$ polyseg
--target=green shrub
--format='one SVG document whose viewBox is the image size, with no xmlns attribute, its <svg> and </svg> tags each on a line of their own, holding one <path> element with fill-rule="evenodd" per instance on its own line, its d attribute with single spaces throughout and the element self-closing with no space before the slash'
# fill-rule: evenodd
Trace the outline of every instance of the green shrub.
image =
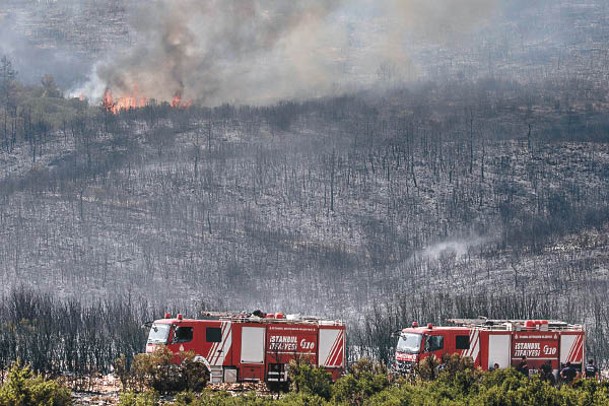
<svg viewBox="0 0 609 406">
<path fill-rule="evenodd" d="M 13 363 L 8 372 L 6 381 L 0 388 L 0 405 L 15 406 L 45 405 L 52 406 L 72 405 L 71 394 L 69 389 L 52 380 L 46 380 L 42 377 L 34 374 L 29 366 L 24 366 L 18 361 Z"/>
<path fill-rule="evenodd" d="M 142 393 L 138 393 L 131 391 L 125 392 L 120 395 L 119 400 L 119 406 L 155 406 L 159 405 L 159 397 L 157 392 L 150 390 Z"/>
<path fill-rule="evenodd" d="M 174 405 L 177 406 L 185 406 L 187 405 L 196 406 L 200 404 L 199 400 L 195 394 L 191 391 L 187 391 L 185 392 L 181 392 L 177 394 L 175 400 Z"/>
<path fill-rule="evenodd" d="M 203 391 L 202 393 L 196 394 L 190 391 L 178 393 L 172 406 L 222 406 L 257 405 L 261 406 L 271 404 L 271 398 L 259 397 L 253 392 L 238 396 L 234 396 L 229 393 L 224 391 L 216 392 Z"/>
<path fill-rule="evenodd" d="M 299 393 L 290 393 L 271 403 L 272 405 L 287 406 L 323 406 L 327 404 L 326 400 L 320 396 L 314 394 L 301 392 Z"/>
<path fill-rule="evenodd" d="M 140 392 L 146 388 L 151 388 L 161 393 L 176 392 L 187 390 L 198 392 L 204 388 L 209 380 L 209 371 L 203 362 L 195 361 L 196 354 L 192 352 L 181 352 L 177 355 L 180 363 L 174 363 L 176 355 L 164 346 L 159 346 L 153 354 L 137 354 L 128 372 L 123 358 L 119 358 L 115 363 L 120 380 L 124 387 Z"/>
<path fill-rule="evenodd" d="M 442 361 L 437 359 L 433 354 L 421 360 L 415 368 L 415 372 L 417 376 L 421 379 L 426 380 L 431 380 L 436 378 L 437 370 Z"/>
<path fill-rule="evenodd" d="M 415 387 L 409 384 L 401 386 L 394 385 L 372 396 L 363 403 L 372 406 L 407 406 L 413 404 L 412 397 L 413 399 L 413 392 L 416 390 Z"/>
<path fill-rule="evenodd" d="M 314 366 L 307 360 L 299 359 L 290 360 L 289 376 L 294 388 L 295 392 L 300 393 L 316 395 L 326 400 L 330 398 L 331 394 L 331 386 L 332 382 L 330 374 L 325 369 Z"/>
<path fill-rule="evenodd" d="M 387 370 L 385 366 L 379 363 L 374 362 L 367 358 L 363 358 L 351 366 L 349 374 L 339 379 L 332 388 L 333 400 L 336 402 L 344 402 L 351 405 L 361 405 L 366 400 L 389 386 L 389 381 L 387 375 Z"/>
</svg>

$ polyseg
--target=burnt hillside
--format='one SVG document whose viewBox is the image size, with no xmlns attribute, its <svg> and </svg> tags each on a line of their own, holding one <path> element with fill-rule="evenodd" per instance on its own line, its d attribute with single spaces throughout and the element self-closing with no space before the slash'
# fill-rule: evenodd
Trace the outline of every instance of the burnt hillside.
<svg viewBox="0 0 609 406">
<path fill-rule="evenodd" d="M 519 2 L 501 3 L 485 23 L 468 30 L 471 40 L 457 44 L 406 36 L 412 78 L 396 77 L 407 67 L 380 66 L 374 86 L 324 93 L 314 98 L 295 98 L 272 104 L 221 103 L 209 106 L 197 99 L 190 108 L 172 108 L 169 103 L 152 100 L 144 107 L 112 114 L 96 102 L 67 97 L 70 78 L 45 76 L 38 65 L 23 64 L 33 55 L 42 62 L 48 48 L 74 56 L 82 71 L 47 62 L 69 76 L 81 76 L 116 42 L 138 42 L 127 22 L 130 10 L 123 2 L 7 2 L 0 16 L 0 31 L 21 34 L 10 38 L 20 44 L 0 61 L 0 275 L 3 295 L 18 289 L 50 294 L 51 299 L 95 303 L 116 295 L 176 309 L 264 310 L 316 314 L 349 320 L 356 344 L 386 358 L 388 333 L 412 319 L 439 322 L 449 317 L 552 317 L 589 324 L 591 352 L 608 360 L 606 294 L 608 281 L 609 175 L 608 59 L 606 9 L 602 2 L 537 2 L 535 7 Z M 94 16 L 107 23 L 101 36 Z M 357 67 L 344 60 L 346 74 Z"/>
</svg>

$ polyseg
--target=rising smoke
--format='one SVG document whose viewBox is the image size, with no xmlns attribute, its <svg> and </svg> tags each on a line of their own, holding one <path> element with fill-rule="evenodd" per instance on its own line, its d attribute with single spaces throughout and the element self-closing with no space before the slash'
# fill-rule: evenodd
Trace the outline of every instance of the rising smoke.
<svg viewBox="0 0 609 406">
<path fill-rule="evenodd" d="M 215 105 L 227 102 L 236 103 L 265 104 L 285 99 L 318 97 L 375 85 L 402 82 L 416 77 L 417 71 L 408 55 L 415 42 L 425 38 L 446 42 L 489 18 L 495 2 L 491 0 L 314 0 L 299 1 L 279 0 L 156 0 L 140 4 L 130 11 L 130 24 L 136 36 L 134 45 L 110 53 L 103 61 L 96 64 L 88 82 L 79 91 L 93 99 L 99 99 L 107 87 L 116 95 L 137 94 L 161 101 L 169 101 L 176 93 L 206 105 Z"/>
</svg>

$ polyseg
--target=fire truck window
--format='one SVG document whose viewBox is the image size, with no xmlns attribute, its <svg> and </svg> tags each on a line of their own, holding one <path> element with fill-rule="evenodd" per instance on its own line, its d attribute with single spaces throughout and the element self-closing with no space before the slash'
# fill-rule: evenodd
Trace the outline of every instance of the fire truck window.
<svg viewBox="0 0 609 406">
<path fill-rule="evenodd" d="M 426 347 L 426 351 L 430 352 L 443 349 L 444 337 L 442 336 L 428 336 L 427 339 Z"/>
<path fill-rule="evenodd" d="M 456 349 L 465 350 L 470 348 L 469 336 L 467 335 L 463 335 L 465 336 L 456 336 Z"/>
<path fill-rule="evenodd" d="M 222 340 L 222 335 L 221 328 L 212 327 L 208 327 L 207 329 L 206 327 L 206 342 L 221 342 Z"/>
<path fill-rule="evenodd" d="M 176 343 L 180 343 L 189 342 L 192 340 L 193 336 L 193 328 L 191 327 L 182 327 L 182 326 L 176 328 L 173 342 Z"/>
</svg>

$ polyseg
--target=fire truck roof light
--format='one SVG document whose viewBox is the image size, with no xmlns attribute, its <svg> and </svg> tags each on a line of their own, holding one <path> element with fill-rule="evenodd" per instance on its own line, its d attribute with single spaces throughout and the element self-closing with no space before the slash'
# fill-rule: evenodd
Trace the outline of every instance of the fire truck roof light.
<svg viewBox="0 0 609 406">
<path fill-rule="evenodd" d="M 169 319 L 167 318 L 171 318 L 171 314 L 168 312 L 166 312 L 164 316 L 164 318 Z"/>
<path fill-rule="evenodd" d="M 428 329 L 432 329 L 433 328 L 433 324 L 432 323 L 428 323 L 427 326 Z"/>
<path fill-rule="evenodd" d="M 419 327 L 418 323 L 417 321 L 413 321 L 411 326 L 413 327 L 411 328 L 415 328 Z"/>
<path fill-rule="evenodd" d="M 179 320 L 183 320 L 183 318 L 182 314 L 177 314 L 177 319 Z"/>
</svg>

